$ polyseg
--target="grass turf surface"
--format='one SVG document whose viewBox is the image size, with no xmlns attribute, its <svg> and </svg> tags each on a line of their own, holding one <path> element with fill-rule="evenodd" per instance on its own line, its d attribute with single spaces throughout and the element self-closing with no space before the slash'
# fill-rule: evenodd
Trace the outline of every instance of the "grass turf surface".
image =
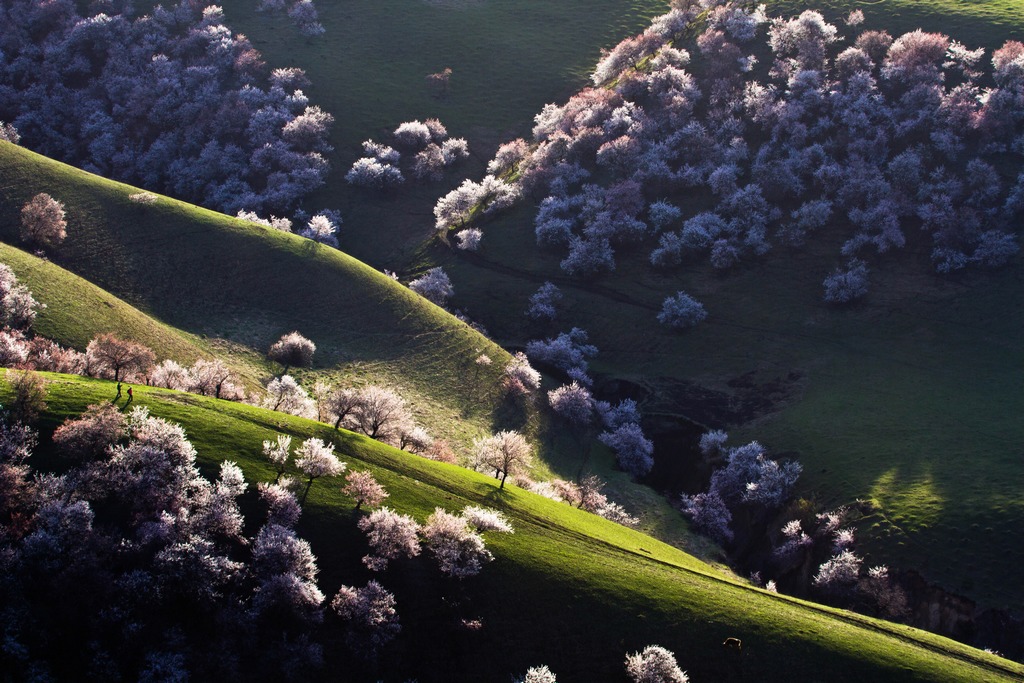
<svg viewBox="0 0 1024 683">
<path fill-rule="evenodd" d="M 992 681 L 1020 679 L 1024 668 L 933 635 L 771 594 L 726 579 L 692 557 L 645 536 L 570 507 L 509 487 L 499 492 L 493 479 L 460 468 L 434 463 L 316 423 L 247 406 L 140 386 L 135 400 L 156 415 L 183 424 L 199 452 L 201 468 L 210 476 L 223 458 L 237 460 L 251 485 L 274 476 L 259 456 L 260 442 L 278 432 L 332 439 L 351 468 L 371 469 L 392 495 L 387 504 L 422 521 L 437 505 L 455 511 L 468 504 L 484 504 L 503 510 L 515 526 L 515 535 L 487 537 L 496 558 L 479 577 L 460 583 L 444 582 L 426 557 L 394 564 L 381 579 L 397 596 L 404 632 L 373 675 L 393 679 L 498 681 L 545 662 L 565 681 L 620 680 L 624 654 L 654 642 L 670 648 L 695 680 Z M 339 492 L 336 480 L 315 482 L 299 528 L 320 559 L 322 589 L 330 596 L 341 582 L 360 585 L 371 577 L 358 560 L 367 551 L 348 501 Z M 114 394 L 112 382 L 47 374 L 49 407 L 41 426 L 45 436 L 64 418 L 81 412 L 87 404 L 109 400 Z M 330 678 L 349 681 L 366 676 L 337 643 L 326 643 Z M 719 645 L 727 635 L 744 639 L 742 656 Z M 484 628 L 468 631 L 456 626 L 458 618 L 479 618 Z M 45 440 L 36 467 L 54 464 Z M 251 492 L 243 502 L 252 523 L 258 512 Z M 0 383 L 0 400 L 9 397 L 7 383 Z"/>
<path fill-rule="evenodd" d="M 481 372 L 481 382 L 495 384 L 508 356 L 502 349 L 437 307 L 378 272 L 335 249 L 166 198 L 148 206 L 133 204 L 127 197 L 136 190 L 68 167 L 7 143 L 0 143 L 0 239 L 17 244 L 20 207 L 37 192 L 47 191 L 65 204 L 68 215 L 68 239 L 48 255 L 50 259 L 162 322 L 195 335 L 244 347 L 240 354 L 259 369 L 262 352 L 282 334 L 297 329 L 318 344 L 315 367 L 352 382 L 389 381 L 421 409 L 425 423 L 457 431 L 474 422 L 471 432 L 489 424 L 490 413 L 465 380 L 475 371 L 474 360 L 480 352 L 489 354 L 496 363 Z M 108 325 L 100 306 L 76 309 L 85 315 L 80 330 L 74 330 L 73 312 L 53 331 L 63 343 L 82 346 L 88 332 Z M 264 364 L 261 379 L 270 378 L 271 368 Z M 51 296 L 64 285 L 51 285 Z"/>
</svg>

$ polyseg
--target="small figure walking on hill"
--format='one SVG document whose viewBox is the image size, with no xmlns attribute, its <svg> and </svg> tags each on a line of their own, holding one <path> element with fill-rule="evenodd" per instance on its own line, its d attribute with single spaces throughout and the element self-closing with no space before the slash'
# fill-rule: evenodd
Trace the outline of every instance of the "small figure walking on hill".
<svg viewBox="0 0 1024 683">
<path fill-rule="evenodd" d="M 127 406 L 129 404 L 133 402 L 133 390 L 131 386 L 130 385 L 127 389 L 127 393 L 128 399 L 125 405 Z"/>
<path fill-rule="evenodd" d="M 116 386 L 117 390 L 116 395 L 114 400 L 115 402 L 122 397 L 122 384 L 119 380 Z"/>
</svg>

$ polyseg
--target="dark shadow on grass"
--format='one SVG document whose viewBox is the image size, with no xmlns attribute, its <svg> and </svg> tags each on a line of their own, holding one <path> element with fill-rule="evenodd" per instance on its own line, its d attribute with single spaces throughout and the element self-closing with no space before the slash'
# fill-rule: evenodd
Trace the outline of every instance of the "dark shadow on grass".
<svg viewBox="0 0 1024 683">
<path fill-rule="evenodd" d="M 492 422 L 494 431 L 511 430 L 522 430 L 529 420 L 529 414 L 527 408 L 528 397 L 519 397 L 507 392 L 504 397 L 497 403 L 492 411 Z"/>
<path fill-rule="evenodd" d="M 483 499 L 486 503 L 492 506 L 499 504 L 504 508 L 510 497 L 509 493 L 504 488 L 500 488 L 496 479 L 494 488 L 485 495 Z"/>
</svg>

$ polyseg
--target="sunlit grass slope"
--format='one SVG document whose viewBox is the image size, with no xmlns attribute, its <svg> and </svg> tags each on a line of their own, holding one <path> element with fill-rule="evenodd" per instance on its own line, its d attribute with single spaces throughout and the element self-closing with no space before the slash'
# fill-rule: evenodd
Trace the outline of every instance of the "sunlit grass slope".
<svg viewBox="0 0 1024 683">
<path fill-rule="evenodd" d="M 36 192 L 48 192 L 67 206 L 68 238 L 48 255 L 51 260 L 168 324 L 194 334 L 225 339 L 262 352 L 282 334 L 296 329 L 317 343 L 316 366 L 389 379 L 455 415 L 478 408 L 466 379 L 479 352 L 488 353 L 495 361 L 491 373 L 499 373 L 506 353 L 469 327 L 382 274 L 339 251 L 307 240 L 162 197 L 150 205 L 135 204 L 127 198 L 138 190 L 60 164 L 8 143 L 0 143 L 0 239 L 18 244 L 19 208 Z"/>
<path fill-rule="evenodd" d="M 281 431 L 300 439 L 315 435 L 333 441 L 351 469 L 371 469 L 390 492 L 389 506 L 422 520 L 438 505 L 454 511 L 472 503 L 502 509 L 515 526 L 515 535 L 487 538 L 496 560 L 478 577 L 459 583 L 444 582 L 426 557 L 395 564 L 378 579 L 396 593 L 403 632 L 372 677 L 361 671 L 340 643 L 326 643 L 329 680 L 502 681 L 544 662 L 564 681 L 621 681 L 625 653 L 655 642 L 673 650 L 694 681 L 1010 681 L 1024 676 L 1023 667 L 930 634 L 778 596 L 723 579 L 694 558 L 650 538 L 564 505 L 509 487 L 499 492 L 493 479 L 469 471 L 428 461 L 323 425 L 246 406 L 163 390 L 139 387 L 135 400 L 156 415 L 182 423 L 198 449 L 204 470 L 212 474 L 221 459 L 238 460 L 251 486 L 274 475 L 259 458 L 260 442 Z M 312 543 L 321 565 L 320 586 L 329 597 L 342 582 L 359 585 L 372 578 L 359 559 L 367 550 L 349 501 L 339 493 L 337 481 L 315 482 L 299 530 Z M 113 398 L 110 382 L 49 374 L 48 409 L 41 426 L 44 434 L 88 404 Z M 743 639 L 742 655 L 720 646 L 728 635 Z M 480 630 L 459 628 L 459 619 L 480 620 Z M 244 501 L 252 516 L 260 514 L 251 492 Z M 44 448 L 36 466 L 54 463 Z M 6 382 L 0 383 L 0 401 L 9 396 Z"/>
</svg>

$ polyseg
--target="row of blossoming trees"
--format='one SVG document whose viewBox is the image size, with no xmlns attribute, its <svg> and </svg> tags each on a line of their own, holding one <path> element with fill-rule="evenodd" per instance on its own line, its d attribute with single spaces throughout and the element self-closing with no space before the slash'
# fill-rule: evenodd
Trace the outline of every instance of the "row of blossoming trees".
<svg viewBox="0 0 1024 683">
<path fill-rule="evenodd" d="M 672 11 L 654 20 L 645 33 L 622 42 L 604 56 L 593 73 L 593 85 L 561 105 L 549 104 L 537 115 L 532 140 L 516 140 L 500 147 L 482 183 L 468 182 L 439 201 L 435 210 L 438 230 L 460 230 L 526 195 L 539 202 L 535 223 L 537 246 L 565 254 L 560 267 L 572 276 L 587 278 L 615 269 L 617 258 L 636 251 L 647 254 L 651 268 L 670 270 L 702 260 L 723 271 L 782 248 L 799 248 L 812 241 L 841 243 L 839 267 L 823 281 L 826 301 L 842 303 L 867 294 L 869 262 L 882 262 L 921 232 L 928 236 L 933 264 L 940 273 L 1005 264 L 1019 249 L 1013 227 L 1024 205 L 1021 135 L 1024 131 L 1024 44 L 1011 40 L 990 55 L 939 34 L 916 31 L 895 37 L 880 30 L 860 31 L 864 14 L 854 11 L 841 29 L 811 10 L 791 19 L 768 19 L 763 8 L 724 0 L 677 0 Z M 681 292 L 662 311 L 663 323 L 685 327 L 702 316 Z"/>
</svg>

